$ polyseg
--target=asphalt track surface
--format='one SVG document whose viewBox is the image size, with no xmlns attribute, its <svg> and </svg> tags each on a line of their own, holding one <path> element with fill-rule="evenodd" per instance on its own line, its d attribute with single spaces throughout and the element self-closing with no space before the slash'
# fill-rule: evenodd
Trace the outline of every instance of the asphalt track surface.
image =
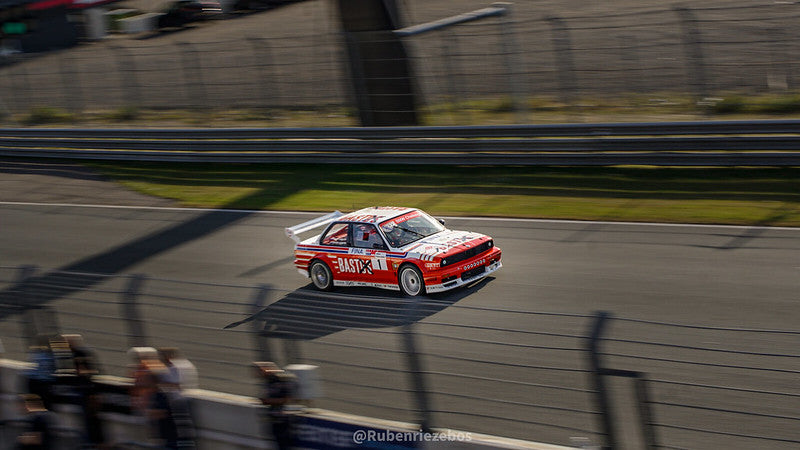
<svg viewBox="0 0 800 450">
<path fill-rule="evenodd" d="M 468 373 L 476 378 L 455 383 L 446 377 L 432 379 L 432 391 L 472 394 L 473 398 L 434 397 L 437 411 L 462 411 L 457 414 L 436 413 L 436 425 L 566 445 L 579 429 L 597 429 L 595 417 L 555 411 L 535 413 L 514 403 L 531 394 L 538 403 L 592 410 L 588 394 L 575 399 L 558 392 L 521 392 L 517 385 L 477 382 L 478 377 L 546 383 L 564 383 L 586 389 L 585 359 L 512 346 L 482 346 L 478 341 L 559 346 L 559 338 L 533 337 L 497 330 L 586 334 L 591 313 L 602 310 L 624 318 L 702 326 L 797 331 L 800 284 L 800 229 L 774 228 L 459 218 L 448 218 L 448 227 L 489 233 L 503 250 L 504 268 L 483 284 L 436 296 L 432 306 L 414 318 L 423 334 L 417 340 L 428 356 L 426 366 L 430 371 Z M 37 201 L 0 201 L 0 266 L 7 268 L 30 263 L 48 269 L 125 274 L 143 273 L 158 278 L 196 282 L 198 292 L 181 292 L 185 296 L 214 297 L 207 284 L 253 286 L 267 282 L 284 295 L 309 289 L 291 265 L 292 242 L 283 235 L 283 228 L 310 218 L 305 213 L 201 210 L 146 206 L 83 205 Z M 392 419 L 413 420 L 413 401 L 408 390 L 388 391 L 386 386 L 408 386 L 396 323 L 369 319 L 370 311 L 382 311 L 404 301 L 398 294 L 370 289 L 347 291 L 365 299 L 338 305 L 337 317 L 357 311 L 363 319 L 335 329 L 320 329 L 303 337 L 304 358 L 313 362 L 330 361 L 322 377 L 343 380 L 329 389 L 319 406 Z M 796 381 L 798 366 L 796 357 L 784 366 L 789 378 L 732 370 L 703 374 L 700 368 L 626 360 L 623 368 L 717 384 L 799 393 Z M 205 388 L 252 394 L 252 384 L 243 370 L 241 386 L 231 382 L 231 366 L 199 363 Z M 643 331 L 649 341 L 691 344 L 701 337 L 676 335 L 676 329 L 653 327 Z M 797 354 L 796 336 L 742 344 L 765 351 Z M 204 351 L 201 337 L 186 352 L 207 359 L 247 361 L 248 352 Z M 232 321 L 230 316 L 215 317 L 201 311 L 184 315 L 183 320 L 221 328 Z M 687 448 L 715 448 L 719 443 L 690 435 L 680 437 Z M 762 360 L 745 354 L 734 358 L 737 365 L 758 366 Z M 230 345 L 250 346 L 247 334 L 231 334 Z M 555 373 L 523 366 L 568 367 L 576 372 Z M 792 448 L 796 444 L 779 441 L 758 444 L 760 448 Z M 800 439 L 796 429 L 774 432 L 789 442 Z M 692 425 L 711 427 L 717 419 L 696 417 Z M 786 414 L 796 413 L 796 405 L 774 404 L 775 409 Z M 528 423 L 491 420 L 490 416 L 525 419 Z M 558 313 L 566 315 L 512 314 L 507 311 Z M 337 362 L 364 366 L 363 370 L 337 367 Z M 566 429 L 531 425 L 537 422 L 557 423 Z M 733 440 L 728 448 L 748 448 L 746 442 Z M 499 405 L 478 400 L 487 397 L 507 400 Z M 664 358 L 686 359 L 679 349 Z M 239 296 L 244 307 L 251 299 L 250 293 Z M 487 365 L 469 363 L 473 359 L 499 363 Z M 388 295 L 387 304 L 373 300 L 379 295 Z M 48 299 L 54 304 L 68 301 L 65 297 Z M 379 387 L 365 393 L 360 384 Z M 763 430 L 741 430 L 753 434 Z"/>
</svg>

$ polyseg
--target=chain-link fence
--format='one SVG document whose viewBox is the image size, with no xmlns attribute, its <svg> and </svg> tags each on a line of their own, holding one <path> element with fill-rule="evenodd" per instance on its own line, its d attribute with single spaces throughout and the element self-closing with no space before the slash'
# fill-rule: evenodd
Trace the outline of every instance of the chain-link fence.
<svg viewBox="0 0 800 450">
<path fill-rule="evenodd" d="M 677 104 L 695 108 L 696 101 L 714 102 L 709 97 L 773 92 L 784 95 L 797 87 L 797 56 L 800 52 L 800 36 L 795 25 L 800 12 L 798 5 L 790 2 L 735 7 L 669 8 L 609 14 L 552 16 L 524 5 L 515 6 L 511 15 L 474 22 L 405 38 L 428 123 L 475 124 L 488 120 L 480 112 L 501 112 L 517 108 L 517 121 L 530 121 L 533 113 L 564 106 L 578 112 L 595 108 L 621 108 L 631 111 L 673 111 Z M 57 107 L 76 112 L 130 108 L 183 109 L 257 109 L 268 112 L 261 116 L 265 121 L 297 109 L 318 112 L 308 125 L 319 124 L 320 114 L 349 117 L 351 125 L 356 119 L 341 34 L 332 26 L 309 34 L 265 38 L 245 35 L 225 39 L 188 42 L 116 39 L 83 45 L 69 51 L 41 56 L 0 67 L 0 104 L 6 112 L 24 113 L 38 106 Z M 205 28 L 223 27 L 222 20 Z"/>
<path fill-rule="evenodd" d="M 323 397 L 314 400 L 314 406 L 380 418 L 565 445 L 575 438 L 666 448 L 795 448 L 800 442 L 800 419 L 795 408 L 800 394 L 796 380 L 800 372 L 800 353 L 795 349 L 800 330 L 770 330 L 699 326 L 595 315 L 502 309 L 460 303 L 469 290 L 447 296 L 421 299 L 336 292 L 323 294 L 306 288 L 288 292 L 264 286 L 224 285 L 145 277 L 45 271 L 31 267 L 0 267 L 1 334 L 9 358 L 25 360 L 29 338 L 37 333 L 79 333 L 96 349 L 105 374 L 127 375 L 126 349 L 133 345 L 176 346 L 198 367 L 202 388 L 254 396 L 258 388 L 249 366 L 255 360 L 319 365 Z"/>
</svg>

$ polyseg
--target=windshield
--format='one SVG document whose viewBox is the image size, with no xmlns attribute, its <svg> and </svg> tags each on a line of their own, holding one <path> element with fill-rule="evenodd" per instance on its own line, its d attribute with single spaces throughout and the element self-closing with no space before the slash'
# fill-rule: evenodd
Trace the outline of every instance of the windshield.
<svg viewBox="0 0 800 450">
<path fill-rule="evenodd" d="M 436 220 L 421 211 L 413 211 L 396 218 L 380 223 L 380 227 L 392 247 L 398 248 L 423 238 L 444 230 L 444 227 Z"/>
</svg>

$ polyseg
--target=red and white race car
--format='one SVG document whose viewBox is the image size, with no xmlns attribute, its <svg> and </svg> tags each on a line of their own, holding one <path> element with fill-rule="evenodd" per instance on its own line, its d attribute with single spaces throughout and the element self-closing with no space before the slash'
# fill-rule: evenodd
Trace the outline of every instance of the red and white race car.
<svg viewBox="0 0 800 450">
<path fill-rule="evenodd" d="M 286 229 L 287 236 L 295 240 L 295 266 L 302 275 L 310 278 L 315 287 L 321 290 L 329 290 L 334 286 L 368 286 L 402 291 L 406 295 L 413 296 L 449 290 L 485 277 L 501 268 L 501 250 L 495 246 L 491 237 L 479 233 L 449 230 L 439 221 L 418 209 L 399 207 L 370 207 L 345 215 L 337 211 Z M 323 226 L 327 226 L 321 234 L 301 241 L 298 234 Z"/>
</svg>

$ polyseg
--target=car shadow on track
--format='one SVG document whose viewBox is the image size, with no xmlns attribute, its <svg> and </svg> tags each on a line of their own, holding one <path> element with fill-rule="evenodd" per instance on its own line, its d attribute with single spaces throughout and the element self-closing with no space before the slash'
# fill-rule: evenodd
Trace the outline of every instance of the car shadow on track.
<svg viewBox="0 0 800 450">
<path fill-rule="evenodd" d="M 258 328 L 264 337 L 297 340 L 312 340 L 348 329 L 396 327 L 415 323 L 442 311 L 484 287 L 494 278 L 488 277 L 466 287 L 452 291 L 423 297 L 405 297 L 398 293 L 368 288 L 349 288 L 331 292 L 321 292 L 314 289 L 311 285 L 295 290 L 247 318 L 227 325 L 226 329 L 237 327 L 246 323 Z"/>
</svg>

